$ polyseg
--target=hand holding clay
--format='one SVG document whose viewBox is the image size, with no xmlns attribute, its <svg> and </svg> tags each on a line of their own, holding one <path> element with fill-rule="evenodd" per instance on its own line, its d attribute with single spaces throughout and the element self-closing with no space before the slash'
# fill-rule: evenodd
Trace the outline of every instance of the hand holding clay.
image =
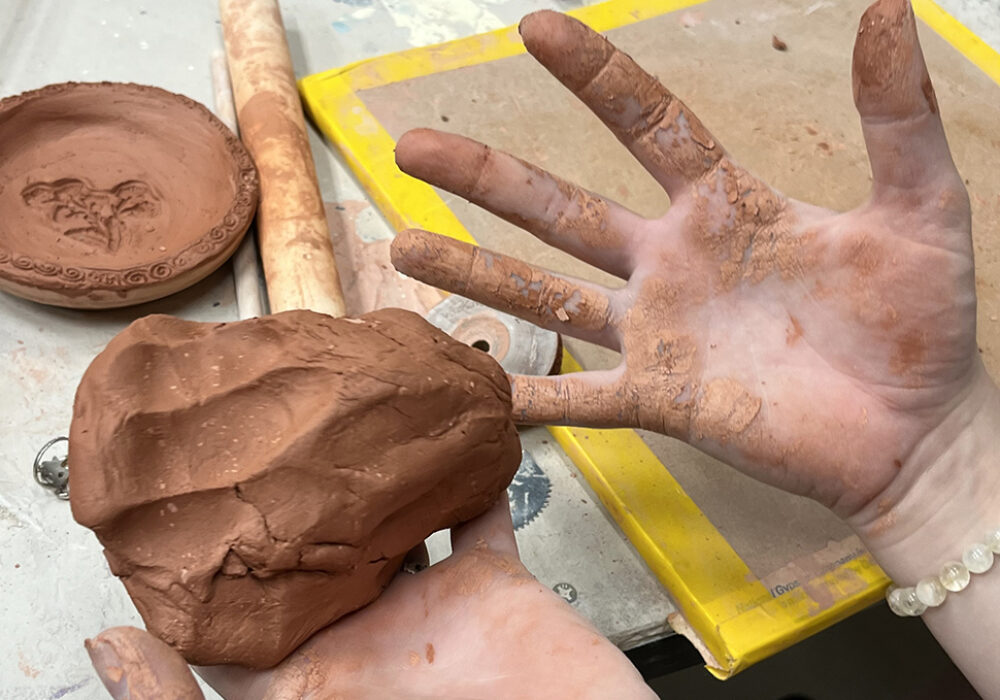
<svg viewBox="0 0 1000 700">
<path fill-rule="evenodd" d="M 578 258 L 628 281 L 622 289 L 611 289 L 539 269 L 527 263 L 421 231 L 403 231 L 393 245 L 394 262 L 403 272 L 554 329 L 622 352 L 617 369 L 549 377 L 512 377 L 516 421 L 650 429 L 683 439 L 765 481 L 817 499 L 845 517 L 857 513 L 902 472 L 919 473 L 927 464 L 911 458 L 919 441 L 935 430 L 980 380 L 990 385 L 975 347 L 975 291 L 968 197 L 949 153 L 934 94 L 918 43 L 913 13 L 905 0 L 880 0 L 863 17 L 854 52 L 854 92 L 875 179 L 870 202 L 851 212 L 837 213 L 786 198 L 737 164 L 683 103 L 605 39 L 569 17 L 546 11 L 528 16 L 520 26 L 527 50 L 595 113 L 668 192 L 672 206 L 663 218 L 649 220 L 513 157 L 464 138 L 428 130 L 409 132 L 398 142 L 397 162 L 404 171 L 467 198 Z"/>
<path fill-rule="evenodd" d="M 625 656 L 558 596 L 535 580 L 520 562 L 505 497 L 483 516 L 452 532 L 453 555 L 418 574 L 399 574 L 378 601 L 320 632 L 273 670 L 254 671 L 233 667 L 211 667 L 199 671 L 224 697 L 288 699 L 310 697 L 380 700 L 384 698 L 655 698 Z M 135 700 L 202 697 L 188 669 L 177 653 L 148 634 L 132 628 L 114 628 L 87 643 L 94 664 L 113 697 Z"/>
<path fill-rule="evenodd" d="M 389 309 L 347 320 L 301 310 L 230 324 L 195 323 L 159 315 L 141 319 L 119 334 L 88 368 L 77 393 L 70 439 L 72 509 L 76 519 L 96 532 L 113 573 L 121 577 L 149 629 L 195 664 L 276 665 L 320 628 L 372 601 L 392 578 L 406 553 L 432 532 L 464 522 L 486 511 L 505 490 L 521 460 L 520 444 L 510 416 L 510 391 L 503 370 L 486 354 L 455 341 L 413 313 Z"/>
</svg>

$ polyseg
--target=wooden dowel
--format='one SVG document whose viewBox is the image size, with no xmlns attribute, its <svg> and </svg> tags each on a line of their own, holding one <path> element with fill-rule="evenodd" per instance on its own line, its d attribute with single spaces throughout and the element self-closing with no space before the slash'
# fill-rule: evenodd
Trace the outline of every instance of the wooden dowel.
<svg viewBox="0 0 1000 700">
<path fill-rule="evenodd" d="M 241 320 L 264 315 L 264 303 L 258 270 L 258 255 L 254 231 L 252 227 L 246 234 L 232 259 L 238 314 Z M 215 111 L 220 120 L 235 133 L 239 133 L 226 57 L 222 51 L 218 51 L 213 54 L 211 67 L 215 107 Z"/>
</svg>

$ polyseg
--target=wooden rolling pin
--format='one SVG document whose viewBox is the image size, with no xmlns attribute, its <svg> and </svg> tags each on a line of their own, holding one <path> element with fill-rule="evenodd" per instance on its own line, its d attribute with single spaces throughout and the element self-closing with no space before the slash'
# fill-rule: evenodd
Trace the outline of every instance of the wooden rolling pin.
<svg viewBox="0 0 1000 700">
<path fill-rule="evenodd" d="M 261 201 L 257 219 L 259 241 L 272 313 L 293 309 L 308 309 L 336 316 L 344 315 L 345 307 L 298 92 L 277 0 L 220 0 L 220 12 L 241 137 L 255 160 L 261 179 Z"/>
</svg>

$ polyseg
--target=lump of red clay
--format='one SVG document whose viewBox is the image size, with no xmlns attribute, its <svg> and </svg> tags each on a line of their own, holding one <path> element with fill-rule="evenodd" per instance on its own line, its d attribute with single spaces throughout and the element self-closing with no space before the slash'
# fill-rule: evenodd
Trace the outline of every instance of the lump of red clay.
<svg viewBox="0 0 1000 700">
<path fill-rule="evenodd" d="M 121 578 L 149 629 L 195 664 L 233 663 L 260 668 L 275 665 L 320 628 L 374 600 L 396 572 L 405 553 L 431 533 L 478 516 L 497 500 L 518 468 L 521 447 L 510 414 L 510 387 L 502 368 L 486 354 L 449 338 L 413 313 L 386 309 L 355 319 L 337 319 L 303 310 L 231 324 L 194 323 L 164 316 L 141 318 L 116 337 L 88 368 L 77 392 L 70 438 L 71 502 L 74 518 L 97 534 L 113 573 Z"/>
</svg>

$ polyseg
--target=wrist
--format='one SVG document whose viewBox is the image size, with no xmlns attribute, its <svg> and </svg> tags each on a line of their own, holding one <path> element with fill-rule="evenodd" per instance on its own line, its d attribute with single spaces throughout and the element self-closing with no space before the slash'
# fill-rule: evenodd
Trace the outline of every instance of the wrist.
<svg viewBox="0 0 1000 700">
<path fill-rule="evenodd" d="M 936 574 L 946 561 L 960 560 L 963 550 L 974 542 L 982 542 L 987 532 L 1000 526 L 1000 453 L 995 437 L 1000 429 L 1000 391 L 978 362 L 975 377 L 948 415 L 919 442 L 900 469 L 900 475 L 879 495 L 848 521 L 886 573 L 900 585 L 911 586 L 922 578 Z"/>
</svg>

